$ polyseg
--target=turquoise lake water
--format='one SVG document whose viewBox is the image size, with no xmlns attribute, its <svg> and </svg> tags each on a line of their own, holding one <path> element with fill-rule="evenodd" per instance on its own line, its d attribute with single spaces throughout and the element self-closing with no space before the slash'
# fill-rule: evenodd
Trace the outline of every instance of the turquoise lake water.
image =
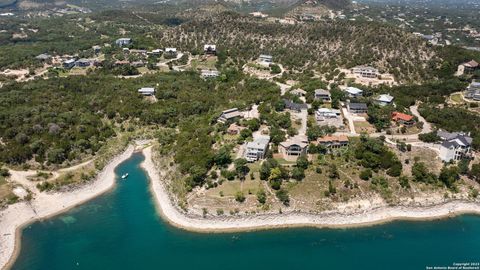
<svg viewBox="0 0 480 270">
<path fill-rule="evenodd" d="M 23 230 L 20 255 L 12 268 L 17 270 L 94 269 L 237 269 L 247 270 L 256 269 L 406 269 L 424 269 L 428 266 L 448 266 L 455 262 L 480 262 L 480 217 L 467 215 L 456 218 L 439 221 L 419 222 L 397 222 L 371 227 L 355 229 L 296 229 L 274 230 L 247 233 L 213 234 L 190 233 L 170 226 L 157 215 L 148 186 L 147 175 L 138 166 L 144 158 L 141 154 L 135 154 L 116 169 L 117 176 L 127 172 L 131 175 L 127 180 L 119 180 L 116 189 L 70 211 L 50 219 L 32 224 Z"/>
</svg>

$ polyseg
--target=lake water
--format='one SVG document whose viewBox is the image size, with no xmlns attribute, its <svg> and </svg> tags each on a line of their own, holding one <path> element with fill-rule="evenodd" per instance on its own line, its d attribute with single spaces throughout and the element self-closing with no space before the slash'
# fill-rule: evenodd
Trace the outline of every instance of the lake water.
<svg viewBox="0 0 480 270">
<path fill-rule="evenodd" d="M 131 175 L 125 180 L 119 179 L 115 189 L 70 211 L 47 220 L 36 222 L 23 230 L 20 255 L 12 268 L 17 270 L 94 269 L 240 269 L 244 270 L 261 269 L 424 269 L 428 266 L 449 266 L 456 262 L 480 262 L 480 217 L 467 215 L 440 221 L 416 222 L 396 222 L 378 226 L 354 229 L 281 229 L 244 233 L 206 234 L 192 233 L 177 229 L 169 225 L 158 216 L 148 188 L 148 179 L 145 172 L 138 167 L 144 157 L 140 154 L 135 154 L 115 169 L 117 176 L 127 172 Z"/>
</svg>

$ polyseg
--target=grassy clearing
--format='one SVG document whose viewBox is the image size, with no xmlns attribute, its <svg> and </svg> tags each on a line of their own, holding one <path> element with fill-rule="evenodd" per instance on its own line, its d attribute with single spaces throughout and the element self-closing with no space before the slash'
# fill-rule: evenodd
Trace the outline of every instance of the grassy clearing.
<svg viewBox="0 0 480 270">
<path fill-rule="evenodd" d="M 452 94 L 451 97 L 450 97 L 453 102 L 458 103 L 463 103 L 465 102 L 462 96 L 462 94 L 458 93 L 456 94 Z"/>
<path fill-rule="evenodd" d="M 246 195 L 256 194 L 258 190 L 263 188 L 261 180 L 248 180 L 243 181 L 237 180 L 229 181 L 225 181 L 220 185 L 215 188 L 209 189 L 206 193 L 206 197 L 234 197 L 237 192 L 242 192 Z"/>
<path fill-rule="evenodd" d="M 8 204 L 10 204 L 15 202 L 19 199 L 18 198 L 12 191 L 13 189 L 12 185 L 8 182 L 6 178 L 2 176 L 0 176 L 0 209 Z"/>
<path fill-rule="evenodd" d="M 354 121 L 354 125 L 356 132 L 360 133 L 364 132 L 367 133 L 371 133 L 375 132 L 375 128 L 369 123 L 366 121 Z"/>
</svg>

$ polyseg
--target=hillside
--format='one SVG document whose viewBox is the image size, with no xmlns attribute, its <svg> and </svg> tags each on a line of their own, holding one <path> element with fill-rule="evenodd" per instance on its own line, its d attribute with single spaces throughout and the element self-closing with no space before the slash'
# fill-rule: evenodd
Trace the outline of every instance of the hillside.
<svg viewBox="0 0 480 270">
<path fill-rule="evenodd" d="M 250 17 L 228 12 L 218 14 L 214 16 L 202 16 L 196 17 L 178 27 L 167 29 L 162 35 L 161 40 L 162 44 L 174 44 L 184 50 L 195 50 L 203 43 L 215 43 L 231 57 L 238 61 L 245 61 L 255 58 L 261 53 L 272 54 L 277 61 L 290 69 L 302 70 L 309 68 L 332 70 L 339 66 L 350 68 L 357 65 L 375 65 L 383 71 L 395 74 L 400 80 L 409 81 L 420 80 L 425 77 L 424 70 L 435 57 L 435 52 L 421 40 L 394 27 L 380 25 L 375 23 L 358 23 L 346 21 L 342 21 L 289 25 L 285 25 L 273 22 L 255 20 Z"/>
</svg>

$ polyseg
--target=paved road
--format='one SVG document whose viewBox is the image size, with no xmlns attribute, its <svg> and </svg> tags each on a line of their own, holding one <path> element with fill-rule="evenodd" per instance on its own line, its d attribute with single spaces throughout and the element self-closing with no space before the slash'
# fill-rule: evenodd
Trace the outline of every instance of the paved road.
<svg viewBox="0 0 480 270">
<path fill-rule="evenodd" d="M 426 121 L 420 114 L 418 111 L 418 106 L 417 104 L 415 105 L 410 107 L 410 110 L 414 116 L 416 116 L 420 122 L 423 122 L 423 128 L 421 132 L 420 132 L 421 134 L 428 133 L 432 132 L 432 128 L 431 124 Z"/>
</svg>

